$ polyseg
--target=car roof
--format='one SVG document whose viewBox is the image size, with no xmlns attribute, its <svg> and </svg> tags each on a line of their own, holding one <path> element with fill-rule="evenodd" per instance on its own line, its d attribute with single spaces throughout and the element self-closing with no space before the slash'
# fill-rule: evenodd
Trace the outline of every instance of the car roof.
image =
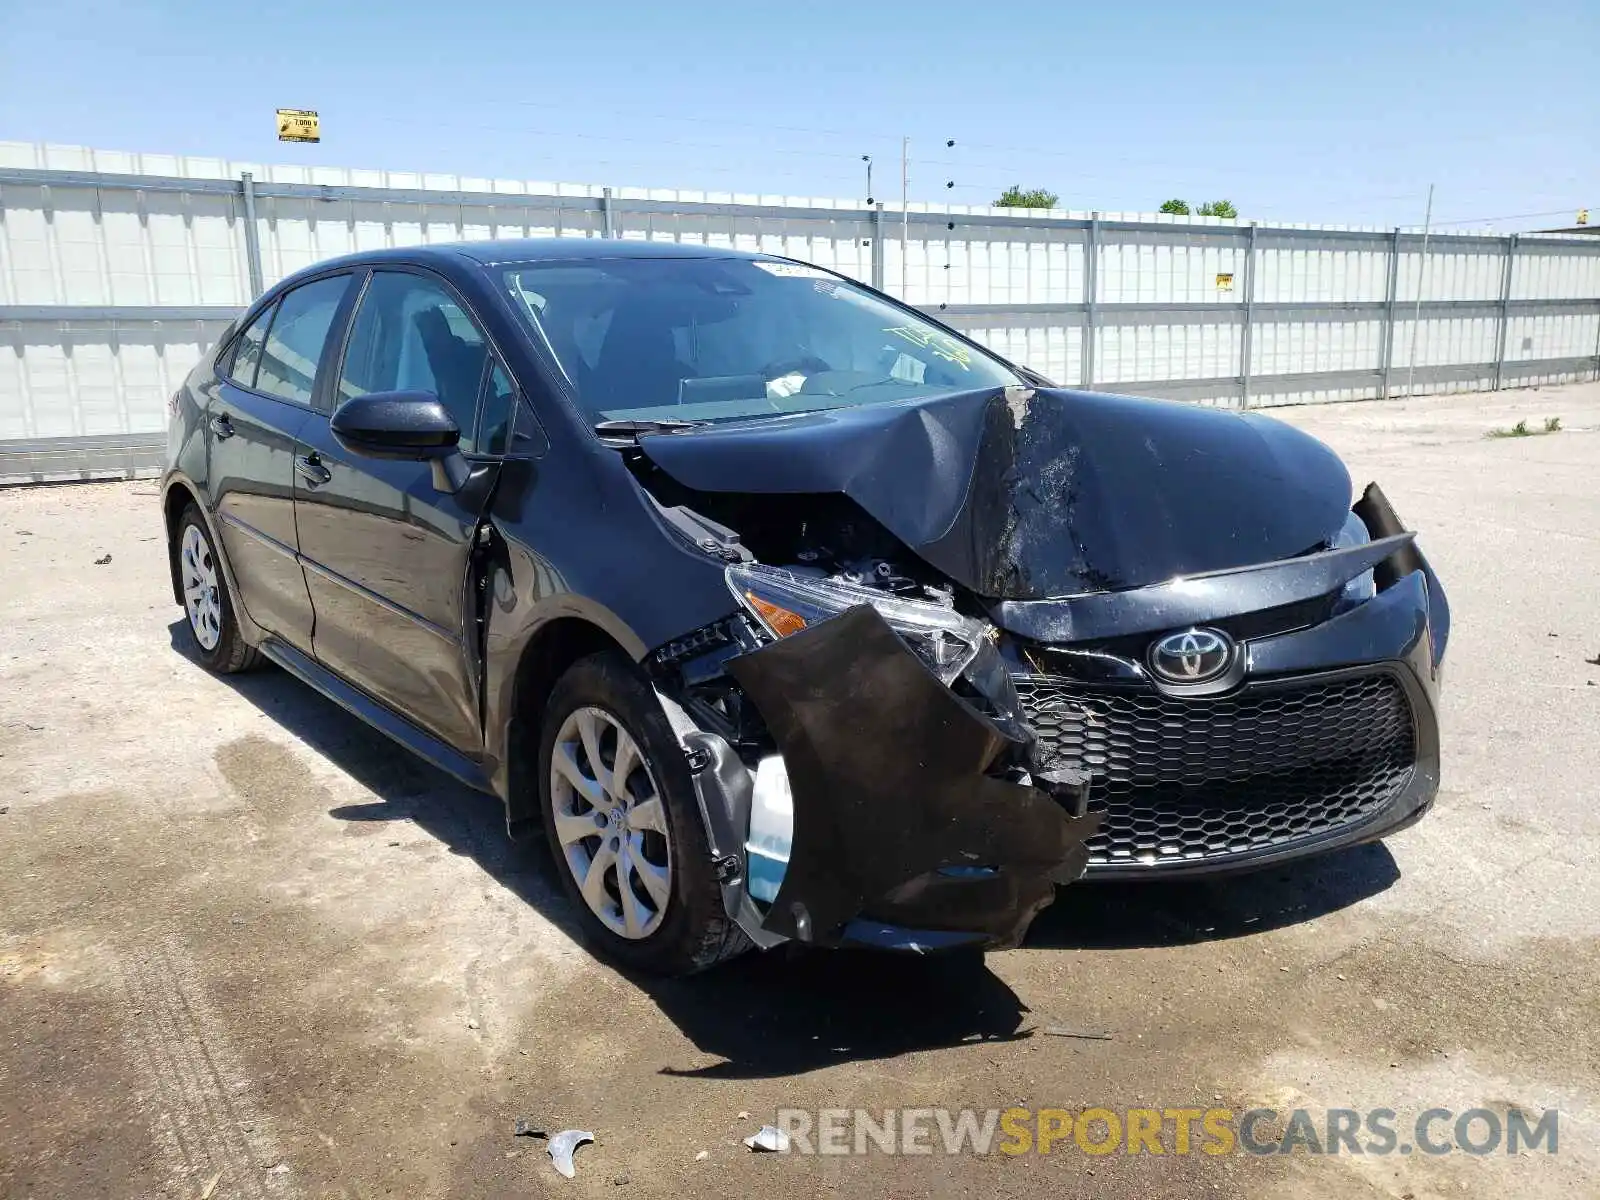
<svg viewBox="0 0 1600 1200">
<path fill-rule="evenodd" d="M 689 243 L 573 237 L 569 238 L 511 239 L 422 244 L 361 252 L 318 264 L 315 269 L 391 262 L 444 264 L 465 258 L 480 266 L 533 261 L 591 261 L 625 259 L 694 259 L 771 260 L 776 256 L 748 251 Z"/>
<path fill-rule="evenodd" d="M 514 239 L 458 243 L 455 248 L 460 253 L 485 265 L 512 262 L 543 260 L 653 259 L 658 258 L 760 260 L 774 257 L 762 253 L 690 243 L 600 238 L 543 238 L 539 239 Z"/>
</svg>

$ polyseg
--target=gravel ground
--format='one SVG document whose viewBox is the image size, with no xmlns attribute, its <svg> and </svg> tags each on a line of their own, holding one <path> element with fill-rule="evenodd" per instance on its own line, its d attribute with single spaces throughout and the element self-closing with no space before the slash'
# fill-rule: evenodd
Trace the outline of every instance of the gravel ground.
<svg viewBox="0 0 1600 1200">
<path fill-rule="evenodd" d="M 1600 664 L 1600 384 L 1541 390 L 1279 411 L 1344 452 L 1359 484 L 1375 477 L 1422 539 L 1455 605 L 1444 719 L 1444 787 L 1434 814 L 1388 843 L 1229 883 L 1067 888 L 1022 949 L 977 960 L 910 961 L 849 955 L 753 956 L 694 981 L 626 978 L 586 954 L 543 860 L 506 844 L 496 802 L 465 791 L 274 669 L 221 681 L 191 662 L 168 586 L 153 482 L 0 491 L 0 1196 L 437 1197 L 756 1194 L 1431 1197 L 1600 1195 Z M 1404 1124 L 1424 1108 L 1561 1108 L 1559 1152 L 1377 1156 L 1115 1155 L 828 1157 L 752 1155 L 738 1141 L 781 1107 L 1013 1106 L 1395 1108 Z M 538 1142 L 510 1136 L 518 1116 L 596 1131 L 571 1183 L 553 1174 Z M 1551 436 L 1490 440 L 1485 431 L 1553 415 L 1565 426 Z M 1110 1032 L 1109 1041 L 1042 1036 L 1050 1024 Z"/>
</svg>

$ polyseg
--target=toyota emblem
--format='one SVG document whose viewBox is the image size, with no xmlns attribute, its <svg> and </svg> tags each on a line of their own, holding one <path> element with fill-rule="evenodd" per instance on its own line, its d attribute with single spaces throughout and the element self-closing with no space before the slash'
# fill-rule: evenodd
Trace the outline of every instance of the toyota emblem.
<svg viewBox="0 0 1600 1200">
<path fill-rule="evenodd" d="M 1234 643 L 1227 634 L 1211 629 L 1195 628 L 1169 634 L 1152 643 L 1148 657 L 1149 665 L 1154 674 L 1165 681 L 1180 684 L 1205 682 L 1225 673 L 1233 659 Z"/>
</svg>

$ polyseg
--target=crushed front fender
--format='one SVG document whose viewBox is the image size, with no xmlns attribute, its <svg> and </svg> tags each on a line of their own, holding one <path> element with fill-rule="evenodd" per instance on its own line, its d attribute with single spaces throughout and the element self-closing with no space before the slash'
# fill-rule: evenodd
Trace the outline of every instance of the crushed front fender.
<svg viewBox="0 0 1600 1200">
<path fill-rule="evenodd" d="M 1023 759 L 1027 746 L 941 683 L 870 606 L 861 606 L 727 662 L 727 669 L 762 715 L 784 759 L 793 796 L 794 828 L 787 871 L 762 926 L 769 932 L 825 945 L 842 941 L 848 923 L 859 918 L 902 928 L 970 933 L 995 946 L 1016 943 L 1035 914 L 1053 899 L 1055 884 L 1077 879 L 1087 862 L 1086 840 L 1098 829 L 1099 816 L 1037 787 L 999 776 Z"/>
</svg>

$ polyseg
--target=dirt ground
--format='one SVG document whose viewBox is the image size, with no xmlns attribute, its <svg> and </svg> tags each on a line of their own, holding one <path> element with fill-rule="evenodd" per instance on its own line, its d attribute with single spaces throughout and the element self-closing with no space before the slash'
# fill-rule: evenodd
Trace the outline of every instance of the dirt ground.
<svg viewBox="0 0 1600 1200">
<path fill-rule="evenodd" d="M 1387 843 L 1228 883 L 1069 887 L 1020 949 L 980 961 L 771 954 L 680 983 L 628 978 L 588 956 L 542 858 L 508 846 L 496 803 L 450 782 L 275 669 L 221 681 L 188 658 L 167 578 L 153 481 L 0 491 L 0 1196 L 20 1197 L 364 1197 L 668 1195 L 1535 1197 L 1600 1196 L 1600 495 L 1600 384 L 1278 412 L 1344 452 L 1359 485 L 1375 477 L 1422 539 L 1455 606 L 1444 712 L 1444 787 L 1433 815 Z M 1559 1153 L 1355 1156 L 1127 1155 L 820 1157 L 753 1155 L 738 1141 L 781 1107 L 1016 1106 L 1395 1108 L 1404 1123 L 1425 1108 L 1560 1108 Z M 538 1142 L 511 1136 L 519 1116 L 595 1131 L 572 1183 L 555 1176 Z M 1488 440 L 1486 430 L 1555 415 L 1564 429 L 1548 436 Z M 1044 1036 L 1051 1024 L 1110 1032 L 1110 1041 Z"/>
</svg>

